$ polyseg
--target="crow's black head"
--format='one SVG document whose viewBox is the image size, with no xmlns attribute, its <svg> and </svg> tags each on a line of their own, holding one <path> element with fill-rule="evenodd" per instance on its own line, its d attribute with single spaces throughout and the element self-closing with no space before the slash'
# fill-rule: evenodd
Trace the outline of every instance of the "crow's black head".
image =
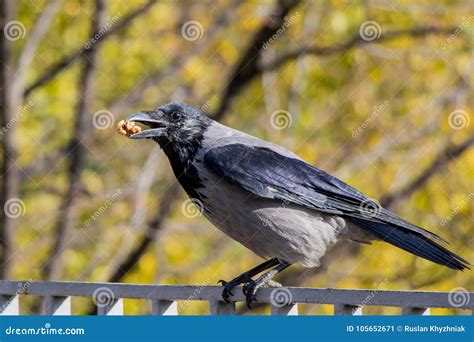
<svg viewBox="0 0 474 342">
<path fill-rule="evenodd" d="M 158 143 L 164 151 L 168 158 L 175 174 L 177 178 L 187 193 L 193 198 L 199 198 L 199 194 L 196 191 L 202 184 L 196 169 L 192 164 L 194 158 L 202 143 L 206 129 L 214 122 L 198 109 L 182 103 L 171 102 L 152 111 L 144 111 L 133 115 L 128 118 L 128 121 L 137 122 L 148 126 L 151 128 L 129 136 L 132 139 L 137 139 L 148 138 L 152 139 Z"/>
<path fill-rule="evenodd" d="M 130 136 L 131 139 L 151 138 L 160 144 L 162 147 L 169 144 L 174 145 L 186 145 L 202 138 L 203 133 L 212 121 L 198 109 L 183 103 L 172 102 L 162 106 L 152 111 L 143 111 L 130 116 L 128 120 L 140 123 L 148 126 L 151 128 Z"/>
</svg>

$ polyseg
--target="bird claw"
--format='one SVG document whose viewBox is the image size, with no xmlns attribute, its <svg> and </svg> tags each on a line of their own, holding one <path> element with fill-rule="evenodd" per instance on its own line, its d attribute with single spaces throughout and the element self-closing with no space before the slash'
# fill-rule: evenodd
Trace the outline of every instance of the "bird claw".
<svg viewBox="0 0 474 342">
<path fill-rule="evenodd" d="M 252 280 L 248 275 L 246 272 L 239 276 L 229 281 L 222 280 L 222 279 L 217 282 L 221 284 L 222 284 L 224 288 L 222 293 L 222 297 L 225 302 L 230 303 L 230 297 L 233 296 L 232 289 L 237 286 L 241 284 L 243 284 Z"/>
<path fill-rule="evenodd" d="M 226 303 L 230 303 L 230 297 L 233 296 L 232 289 L 236 286 L 231 283 L 233 282 L 228 282 L 222 279 L 217 282 L 221 284 L 222 284 L 224 288 L 222 293 L 222 297 L 223 299 Z"/>
<path fill-rule="evenodd" d="M 243 292 L 246 297 L 246 303 L 248 308 L 251 309 L 251 306 L 252 302 L 257 301 L 256 294 L 259 288 L 263 286 L 265 284 L 252 280 L 244 284 L 243 288 Z"/>
<path fill-rule="evenodd" d="M 224 288 L 222 293 L 222 297 L 224 301 L 228 303 L 230 302 L 230 298 L 233 294 L 232 289 L 238 285 L 243 284 L 243 292 L 246 298 L 246 304 L 250 309 L 252 302 L 257 301 L 256 294 L 257 292 L 262 286 L 267 285 L 274 287 L 281 287 L 280 284 L 272 280 L 272 277 L 279 272 L 290 265 L 287 263 L 279 263 L 280 266 L 265 273 L 256 279 L 254 281 L 249 274 L 254 274 L 256 273 L 254 269 L 250 271 L 244 273 L 228 282 L 223 280 L 220 280 L 217 282 L 222 284 Z"/>
</svg>

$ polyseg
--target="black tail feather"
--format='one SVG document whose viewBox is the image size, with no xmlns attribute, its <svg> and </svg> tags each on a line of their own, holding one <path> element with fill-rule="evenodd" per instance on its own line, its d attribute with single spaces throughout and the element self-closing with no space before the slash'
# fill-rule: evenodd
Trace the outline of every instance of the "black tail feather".
<svg viewBox="0 0 474 342">
<path fill-rule="evenodd" d="M 359 227 L 369 232 L 378 238 L 411 253 L 436 263 L 455 270 L 471 269 L 467 266 L 471 264 L 464 259 L 428 238 L 415 232 L 393 225 L 356 218 L 350 218 L 350 221 Z"/>
</svg>

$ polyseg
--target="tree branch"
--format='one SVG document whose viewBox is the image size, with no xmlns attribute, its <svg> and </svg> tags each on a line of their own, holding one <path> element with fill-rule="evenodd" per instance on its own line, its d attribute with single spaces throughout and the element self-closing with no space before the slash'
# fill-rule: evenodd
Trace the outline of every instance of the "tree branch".
<svg viewBox="0 0 474 342">
<path fill-rule="evenodd" d="M 258 71 L 260 73 L 265 70 L 272 70 L 277 68 L 289 61 L 306 55 L 327 56 L 347 51 L 357 46 L 393 40 L 402 37 L 413 37 L 411 38 L 424 37 L 433 34 L 449 34 L 456 30 L 456 27 L 445 27 L 447 28 L 432 26 L 420 27 L 409 29 L 394 30 L 385 32 L 377 39 L 369 41 L 364 40 L 359 33 L 344 43 L 323 47 L 312 45 L 307 45 L 277 57 L 272 61 L 265 65 L 261 65 Z"/>
<path fill-rule="evenodd" d="M 432 176 L 446 168 L 449 163 L 459 157 L 472 146 L 474 145 L 474 135 L 473 135 L 460 144 L 447 147 L 444 151 L 440 152 L 430 165 L 413 180 L 402 188 L 394 192 L 386 194 L 380 200 L 381 205 L 385 207 L 392 207 L 398 204 L 402 200 L 410 196 L 429 181 Z"/>
<path fill-rule="evenodd" d="M 163 223 L 170 210 L 172 205 L 179 195 L 179 184 L 175 181 L 162 196 L 162 203 L 156 216 L 149 223 L 145 232 L 135 247 L 112 273 L 107 281 L 110 282 L 120 282 L 126 274 L 136 265 L 148 247 L 155 239 L 157 234 L 162 228 Z"/>
<path fill-rule="evenodd" d="M 295 0 L 279 0 L 272 12 L 266 19 L 264 23 L 261 27 L 255 34 L 250 45 L 241 56 L 230 76 L 221 98 L 221 102 L 216 112 L 211 115 L 215 120 L 220 120 L 227 109 L 231 101 L 244 86 L 258 74 L 260 74 L 258 63 L 261 52 L 265 43 L 267 43 L 271 38 L 283 25 L 288 14 L 299 2 Z"/>
<path fill-rule="evenodd" d="M 216 19 L 214 26 L 207 32 L 204 38 L 205 40 L 199 44 L 193 44 L 190 54 L 186 54 L 179 59 L 174 59 L 172 63 L 163 70 L 158 70 L 143 81 L 124 97 L 116 100 L 108 106 L 111 112 L 113 113 L 128 107 L 137 105 L 141 100 L 142 95 L 150 84 L 155 84 L 166 77 L 170 77 L 180 70 L 186 62 L 208 48 L 213 42 L 213 40 L 222 29 L 230 17 L 241 3 L 241 0 L 234 0 L 225 11 L 223 15 Z M 23 167 L 24 172 L 20 176 L 22 182 L 41 173 L 50 169 L 66 156 L 68 151 L 66 147 L 50 153 L 46 156 L 42 156 L 32 162 L 28 165 Z"/>
<path fill-rule="evenodd" d="M 0 118 L 2 142 L 2 179 L 0 201 L 0 244 L 1 249 L 0 260 L 0 278 L 5 279 L 9 277 L 10 271 L 12 249 L 11 242 L 11 234 L 15 226 L 15 218 L 8 214 L 8 210 L 5 206 L 8 200 L 18 197 L 19 189 L 19 172 L 16 165 L 17 153 L 15 138 L 16 125 L 11 124 L 15 118 L 13 115 L 14 108 L 11 101 L 11 88 L 9 84 L 10 74 L 10 57 L 11 53 L 10 42 L 4 32 L 4 28 L 12 16 L 13 2 L 4 0 L 0 2 L 0 23 L 1 27 L 0 44 L 0 86 Z"/>
<path fill-rule="evenodd" d="M 85 42 L 74 52 L 62 58 L 62 59 L 51 66 L 31 84 L 26 88 L 23 94 L 24 98 L 28 96 L 36 89 L 44 85 L 55 77 L 61 72 L 65 70 L 69 65 L 78 59 L 85 57 L 88 51 L 86 47 L 87 42 Z M 102 27 L 97 27 L 94 32 L 90 37 L 93 38 L 97 33 L 98 38 L 93 45 L 97 48 L 105 39 L 119 32 L 126 27 L 137 17 L 146 12 L 155 4 L 157 0 L 150 0 L 141 7 L 140 7 L 129 14 L 120 21 L 116 23 L 108 30 L 100 34 L 98 34 Z"/>
<path fill-rule="evenodd" d="M 134 88 L 124 97 L 116 101 L 109 107 L 111 112 L 115 112 L 126 107 L 134 106 L 142 100 L 142 96 L 150 85 L 156 84 L 166 78 L 172 77 L 178 72 L 183 69 L 188 62 L 209 48 L 214 42 L 214 40 L 218 34 L 222 34 L 224 26 L 228 24 L 230 18 L 235 12 L 243 0 L 234 0 L 225 10 L 222 15 L 217 18 L 211 28 L 205 32 L 203 39 L 197 44 L 193 44 L 187 53 L 180 52 L 180 57 L 172 60 L 170 64 L 160 69 L 153 72 L 148 76 L 138 85 Z"/>
<path fill-rule="evenodd" d="M 12 93 L 14 108 L 22 104 L 24 98 L 25 76 L 28 68 L 37 50 L 39 44 L 45 35 L 56 14 L 59 9 L 62 2 L 61 0 L 53 0 L 47 4 L 40 15 L 30 33 L 27 41 L 19 56 L 17 68 L 15 76 L 12 82 Z"/>
<path fill-rule="evenodd" d="M 227 109 L 231 102 L 248 83 L 265 71 L 275 70 L 289 61 L 310 54 L 320 56 L 327 56 L 347 51 L 359 45 L 363 45 L 372 43 L 392 40 L 403 36 L 416 37 L 423 37 L 432 34 L 451 34 L 457 27 L 442 28 L 433 26 L 389 31 L 382 34 L 380 38 L 372 41 L 366 41 L 362 39 L 360 35 L 356 35 L 345 43 L 324 47 L 308 45 L 282 55 L 263 65 L 258 57 L 263 45 L 274 33 L 278 31 L 279 27 L 272 29 L 265 24 L 256 35 L 253 42 L 248 50 L 243 55 L 230 77 L 226 88 L 223 93 L 220 106 L 217 111 L 213 114 L 214 118 L 219 119 Z M 279 17 L 281 26 L 284 20 L 284 17 Z"/>
</svg>

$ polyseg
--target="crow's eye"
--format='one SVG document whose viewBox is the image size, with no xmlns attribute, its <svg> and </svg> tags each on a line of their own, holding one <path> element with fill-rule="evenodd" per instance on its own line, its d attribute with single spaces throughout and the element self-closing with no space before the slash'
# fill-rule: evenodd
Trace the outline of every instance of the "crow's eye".
<svg viewBox="0 0 474 342">
<path fill-rule="evenodd" d="M 175 121 L 180 121 L 182 118 L 182 114 L 179 112 L 173 112 L 171 115 L 172 120 Z"/>
</svg>

